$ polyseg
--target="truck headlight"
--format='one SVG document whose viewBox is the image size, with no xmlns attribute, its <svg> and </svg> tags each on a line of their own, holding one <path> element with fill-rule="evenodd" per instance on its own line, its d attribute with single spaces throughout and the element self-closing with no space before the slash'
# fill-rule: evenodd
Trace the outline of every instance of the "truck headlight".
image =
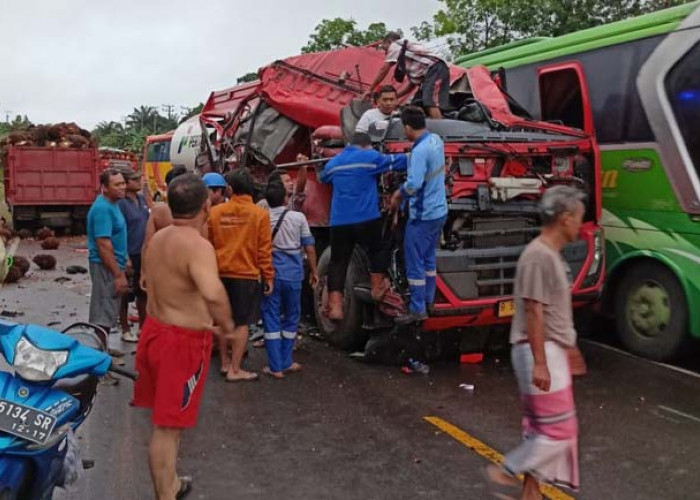
<svg viewBox="0 0 700 500">
<path fill-rule="evenodd" d="M 69 352 L 64 350 L 58 351 L 52 351 L 41 349 L 35 346 L 23 336 L 16 345 L 13 365 L 15 370 L 20 377 L 30 381 L 47 381 L 51 379 L 58 369 L 66 363 Z"/>
</svg>

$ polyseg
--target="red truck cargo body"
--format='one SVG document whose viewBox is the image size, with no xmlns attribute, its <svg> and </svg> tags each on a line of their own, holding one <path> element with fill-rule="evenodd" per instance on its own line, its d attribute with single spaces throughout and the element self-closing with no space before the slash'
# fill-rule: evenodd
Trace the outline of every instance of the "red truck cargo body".
<svg viewBox="0 0 700 500">
<path fill-rule="evenodd" d="M 39 147 L 10 146 L 4 161 L 5 169 L 4 176 L 6 200 L 10 206 L 89 205 L 93 202 L 98 192 L 99 180 L 99 157 L 96 149 L 63 149 Z"/>
</svg>

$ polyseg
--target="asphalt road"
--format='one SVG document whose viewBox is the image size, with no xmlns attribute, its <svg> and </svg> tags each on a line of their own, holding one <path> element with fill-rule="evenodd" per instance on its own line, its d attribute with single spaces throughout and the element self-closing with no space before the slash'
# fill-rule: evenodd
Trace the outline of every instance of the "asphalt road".
<svg viewBox="0 0 700 500">
<path fill-rule="evenodd" d="M 480 472 L 490 454 L 507 451 L 519 442 L 520 420 L 516 387 L 506 354 L 489 356 L 481 365 L 433 364 L 430 375 L 404 375 L 395 367 L 363 364 L 322 342 L 306 339 L 296 358 L 306 366 L 304 372 L 281 381 L 268 379 L 246 384 L 227 384 L 218 374 L 215 362 L 208 380 L 198 427 L 185 434 L 181 448 L 180 471 L 195 476 L 195 489 L 189 498 L 202 499 L 441 499 L 489 499 Z M 606 347 L 584 342 L 582 346 L 590 373 L 575 382 L 581 430 L 580 447 L 582 486 L 580 494 L 552 491 L 550 499 L 700 499 L 700 478 L 696 472 L 697 451 L 700 447 L 700 379 L 697 375 L 634 358 Z M 94 411 L 79 432 L 84 458 L 96 459 L 96 465 L 70 493 L 58 493 L 55 498 L 131 500 L 152 498 L 146 456 L 150 425 L 147 412 L 130 408 L 131 382 L 123 379 L 118 386 L 101 386 Z M 0 296 L 3 310 L 24 310 L 23 321 L 40 323 L 59 322 L 58 329 L 87 316 L 89 284 L 85 276 L 62 283 L 56 282 L 66 265 L 86 262 L 86 255 L 70 247 L 82 245 L 78 240 L 66 243 L 56 253 L 60 269 L 52 272 L 37 271 L 17 285 L 5 285 Z M 259 370 L 265 363 L 264 351 L 251 349 L 247 367 Z M 23 243 L 24 254 L 37 252 L 32 244 Z M 458 387 L 462 384 L 474 385 L 473 392 Z M 127 349 L 128 363 L 133 363 L 132 349 Z"/>
</svg>

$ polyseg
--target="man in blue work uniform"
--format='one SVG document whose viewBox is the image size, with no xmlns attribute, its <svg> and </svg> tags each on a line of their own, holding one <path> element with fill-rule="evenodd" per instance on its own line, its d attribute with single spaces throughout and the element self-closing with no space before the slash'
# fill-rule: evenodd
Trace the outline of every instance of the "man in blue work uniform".
<svg viewBox="0 0 700 500">
<path fill-rule="evenodd" d="M 404 252 L 406 271 L 410 292 L 409 314 L 396 319 L 396 323 L 403 324 L 420 321 L 427 318 L 427 307 L 434 302 L 436 287 L 436 250 L 448 211 L 445 190 L 445 163 L 444 144 L 440 137 L 427 131 L 424 113 L 419 107 L 407 107 L 400 114 L 407 138 L 414 142 L 409 161 L 407 180 L 392 196 L 392 209 L 396 211 L 403 200 L 409 199 L 409 217 L 406 227 L 404 239 Z"/>
<path fill-rule="evenodd" d="M 365 133 L 355 133 L 349 145 L 327 163 L 320 175 L 320 180 L 333 186 L 331 205 L 330 227 L 331 258 L 328 275 L 328 288 L 329 294 L 326 315 L 333 320 L 342 320 L 344 316 L 343 307 L 343 293 L 347 268 L 356 244 L 367 246 L 370 263 L 371 292 L 373 300 L 381 300 L 390 287 L 385 274 L 389 264 L 390 256 L 389 249 L 383 240 L 382 225 L 377 188 L 377 178 L 388 170 L 405 171 L 407 163 L 406 154 L 384 155 L 373 149 L 369 135 Z"/>
</svg>

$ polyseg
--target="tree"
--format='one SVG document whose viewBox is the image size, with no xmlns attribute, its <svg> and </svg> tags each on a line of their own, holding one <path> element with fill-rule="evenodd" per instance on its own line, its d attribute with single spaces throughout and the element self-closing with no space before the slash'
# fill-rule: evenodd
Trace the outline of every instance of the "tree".
<svg viewBox="0 0 700 500">
<path fill-rule="evenodd" d="M 333 19 L 324 19 L 315 27 L 314 32 L 310 36 L 306 46 L 302 47 L 302 53 L 320 52 L 337 49 L 347 45 L 359 46 L 369 44 L 381 40 L 388 32 L 386 25 L 382 22 L 370 24 L 366 30 L 358 30 L 356 21 L 350 19 L 337 18 Z"/>
<path fill-rule="evenodd" d="M 256 72 L 250 72 L 238 78 L 237 79 L 237 84 L 239 84 L 251 82 L 258 80 L 258 73 Z"/>
<path fill-rule="evenodd" d="M 439 0 L 444 6 L 433 16 L 432 23 L 424 22 L 420 25 L 412 28 L 412 33 L 418 40 L 429 40 L 439 37 L 444 37 L 454 55 L 482 50 L 486 48 L 501 45 L 514 40 L 538 36 L 555 36 L 615 21 L 684 3 L 685 0 L 541 0 L 535 3 L 528 0 Z"/>
<path fill-rule="evenodd" d="M 156 108 L 152 106 L 145 106 L 143 105 L 138 108 L 134 108 L 132 112 L 127 116 L 126 120 L 127 128 L 132 129 L 140 130 L 146 127 L 150 127 L 152 131 L 157 128 L 157 121 L 159 114 Z"/>
<path fill-rule="evenodd" d="M 204 103 L 200 103 L 196 106 L 191 108 L 187 108 L 187 110 L 184 114 L 180 120 L 180 123 L 182 123 L 190 118 L 199 114 L 203 111 Z"/>
</svg>

